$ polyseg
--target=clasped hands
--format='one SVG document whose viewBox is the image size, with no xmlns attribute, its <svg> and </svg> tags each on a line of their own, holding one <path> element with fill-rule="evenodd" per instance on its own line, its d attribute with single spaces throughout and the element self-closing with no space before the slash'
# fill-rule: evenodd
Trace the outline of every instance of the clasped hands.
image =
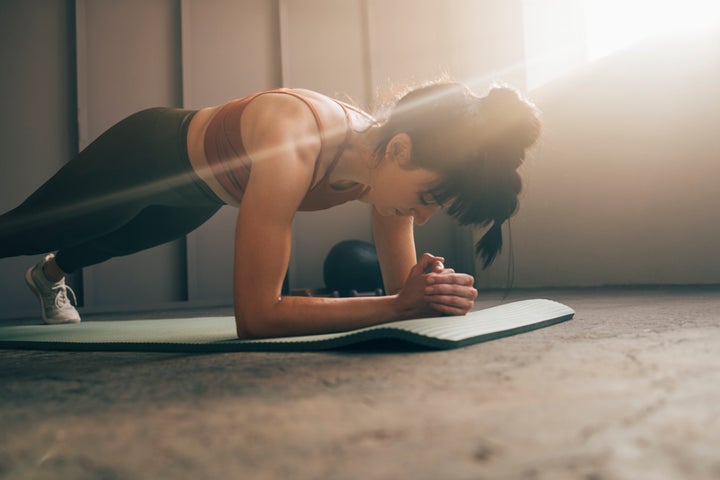
<svg viewBox="0 0 720 480">
<path fill-rule="evenodd" d="M 405 317 L 422 317 L 443 315 L 465 315 L 473 306 L 478 293 L 474 286 L 474 279 L 470 274 L 456 273 L 453 269 L 444 267 L 444 258 L 425 253 L 410 272 L 404 286 L 398 294 L 398 301 Z"/>
</svg>

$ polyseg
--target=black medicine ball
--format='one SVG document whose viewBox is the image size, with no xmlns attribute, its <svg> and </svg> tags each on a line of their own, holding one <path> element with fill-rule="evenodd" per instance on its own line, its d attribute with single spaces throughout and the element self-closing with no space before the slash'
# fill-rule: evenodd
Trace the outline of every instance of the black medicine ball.
<svg viewBox="0 0 720 480">
<path fill-rule="evenodd" d="M 324 279 L 326 288 L 331 291 L 338 291 L 342 295 L 347 295 L 349 291 L 368 292 L 383 288 L 383 282 L 377 253 L 373 244 L 359 240 L 346 240 L 338 243 L 330 249 L 323 266 Z"/>
</svg>

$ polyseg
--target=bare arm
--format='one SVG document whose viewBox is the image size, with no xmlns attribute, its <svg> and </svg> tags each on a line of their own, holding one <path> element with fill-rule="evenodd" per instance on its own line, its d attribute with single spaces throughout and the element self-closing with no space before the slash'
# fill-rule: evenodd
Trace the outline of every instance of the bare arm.
<svg viewBox="0 0 720 480">
<path fill-rule="evenodd" d="M 372 217 L 373 236 L 379 259 L 386 293 L 395 294 L 399 292 L 404 285 L 411 268 L 417 263 L 413 229 L 413 218 L 409 216 L 383 216 L 373 207 Z"/>
<path fill-rule="evenodd" d="M 292 220 L 298 207 L 309 188 L 320 143 L 314 119 L 305 104 L 286 96 L 280 98 L 267 95 L 257 99 L 248 106 L 243 117 L 243 140 L 249 155 L 253 158 L 252 172 L 238 213 L 235 241 L 234 280 L 234 297 L 237 331 L 239 338 L 271 337 L 323 333 L 349 330 L 412 317 L 437 315 L 438 311 L 425 300 L 427 288 L 433 288 L 433 277 L 440 277 L 441 273 L 426 273 L 436 258 L 426 255 L 410 269 L 410 256 L 403 255 L 404 260 L 391 268 L 390 278 L 398 293 L 383 297 L 333 298 L 281 297 L 282 282 L 290 259 Z M 394 243 L 390 241 L 384 243 L 385 255 L 391 254 Z M 397 287 L 403 274 L 402 288 Z"/>
<path fill-rule="evenodd" d="M 258 98 L 248 106 L 243 117 L 243 140 L 253 160 L 252 172 L 238 213 L 235 242 L 234 285 L 235 312 L 238 336 L 245 338 L 308 334 L 346 330 L 395 320 L 412 315 L 405 306 L 413 302 L 398 303 L 396 297 L 337 299 L 290 297 L 281 298 L 281 286 L 289 262 L 291 246 L 291 226 L 294 215 L 311 182 L 315 162 L 320 146 L 315 120 L 305 105 L 287 96 L 275 98 L 269 95 Z"/>
<path fill-rule="evenodd" d="M 413 224 L 413 218 L 409 216 L 382 216 L 373 208 L 372 217 L 374 237 L 387 294 L 394 294 L 407 289 L 406 283 L 409 275 L 416 263 Z M 430 270 L 432 274 L 426 277 L 423 302 L 432 309 L 432 314 L 463 315 L 472 307 L 477 294 L 472 276 L 456 272 L 451 268 L 444 268 L 444 258 L 425 253 L 419 262 L 426 264 L 423 274 Z"/>
</svg>

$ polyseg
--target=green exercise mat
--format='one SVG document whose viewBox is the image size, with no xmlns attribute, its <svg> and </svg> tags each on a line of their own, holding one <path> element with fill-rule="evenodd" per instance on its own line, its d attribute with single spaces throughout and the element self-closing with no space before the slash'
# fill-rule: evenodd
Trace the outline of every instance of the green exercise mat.
<svg viewBox="0 0 720 480">
<path fill-rule="evenodd" d="M 562 304 L 545 299 L 531 299 L 504 304 L 471 312 L 464 316 L 438 317 L 400 321 L 340 333 L 253 340 L 240 340 L 236 338 L 234 319 L 230 317 L 220 317 L 108 321 L 90 321 L 77 324 L 57 325 L 29 325 L 0 327 L 0 348 L 79 351 L 138 351 L 193 352 L 270 351 L 313 351 L 333 349 L 375 340 L 397 340 L 432 349 L 452 349 L 549 326 L 573 318 L 574 310 Z"/>
</svg>

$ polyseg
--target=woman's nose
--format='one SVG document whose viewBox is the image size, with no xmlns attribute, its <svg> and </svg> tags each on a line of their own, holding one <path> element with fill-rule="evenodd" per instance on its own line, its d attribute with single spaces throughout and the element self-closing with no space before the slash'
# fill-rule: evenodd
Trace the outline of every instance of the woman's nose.
<svg viewBox="0 0 720 480">
<path fill-rule="evenodd" d="M 414 219 L 414 223 L 418 225 L 422 225 L 428 221 L 429 219 L 440 207 L 439 205 L 427 205 L 422 207 L 412 208 L 411 212 Z"/>
</svg>

